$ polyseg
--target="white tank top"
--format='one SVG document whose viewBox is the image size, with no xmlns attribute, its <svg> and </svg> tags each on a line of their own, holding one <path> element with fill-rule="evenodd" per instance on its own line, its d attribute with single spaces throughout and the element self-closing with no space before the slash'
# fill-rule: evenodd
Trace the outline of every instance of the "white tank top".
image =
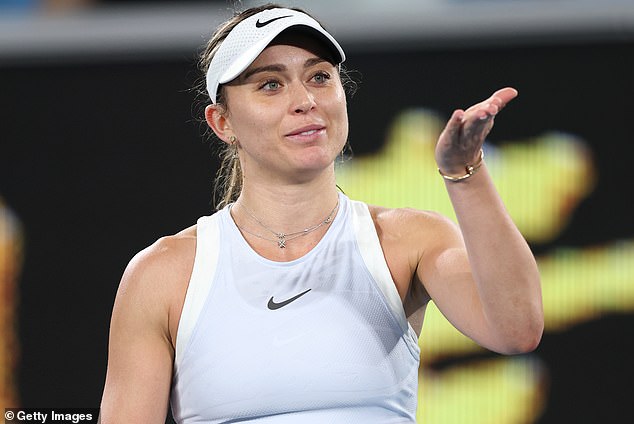
<svg viewBox="0 0 634 424">
<path fill-rule="evenodd" d="M 171 400 L 173 416 L 178 423 L 332 423 L 415 423 L 419 353 L 416 333 L 407 322 L 402 304 L 386 263 L 367 205 L 340 194 L 340 210 L 320 242 L 307 255 L 289 262 L 276 262 L 265 259 L 251 249 L 232 220 L 228 208 L 198 220 L 195 262 L 178 328 Z"/>
</svg>

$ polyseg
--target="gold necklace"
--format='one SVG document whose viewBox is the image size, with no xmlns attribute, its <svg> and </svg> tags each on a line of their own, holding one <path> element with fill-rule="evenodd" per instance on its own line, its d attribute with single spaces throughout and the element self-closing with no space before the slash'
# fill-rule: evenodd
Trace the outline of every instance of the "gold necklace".
<svg viewBox="0 0 634 424">
<path fill-rule="evenodd" d="M 318 229 L 323 226 L 331 223 L 335 212 L 339 205 L 339 200 L 338 198 L 335 206 L 326 217 L 326 218 L 314 225 L 306 228 L 300 231 L 289 233 L 277 232 L 270 228 L 254 215 L 245 205 L 241 204 L 250 217 L 255 220 L 258 224 L 271 233 L 277 238 L 274 239 L 250 231 L 236 224 L 239 229 L 249 234 L 259 238 L 277 243 L 277 244 L 280 249 L 286 248 L 286 242 L 308 234 Z"/>
</svg>

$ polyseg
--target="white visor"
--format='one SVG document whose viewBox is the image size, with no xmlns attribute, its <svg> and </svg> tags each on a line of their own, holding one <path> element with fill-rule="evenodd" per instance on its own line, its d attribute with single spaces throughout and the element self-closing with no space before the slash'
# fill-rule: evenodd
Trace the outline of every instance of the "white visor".
<svg viewBox="0 0 634 424">
<path fill-rule="evenodd" d="M 232 30 L 221 44 L 214 56 L 209 66 L 206 77 L 207 90 L 210 96 L 212 103 L 216 103 L 217 90 L 220 85 L 231 81 L 240 75 L 258 56 L 271 42 L 274 38 L 287 29 L 293 27 L 303 27 L 319 37 L 330 49 L 337 64 L 342 63 L 345 59 L 344 51 L 335 39 L 314 19 L 304 13 L 289 9 L 281 8 L 275 8 L 262 11 L 242 21 Z"/>
</svg>

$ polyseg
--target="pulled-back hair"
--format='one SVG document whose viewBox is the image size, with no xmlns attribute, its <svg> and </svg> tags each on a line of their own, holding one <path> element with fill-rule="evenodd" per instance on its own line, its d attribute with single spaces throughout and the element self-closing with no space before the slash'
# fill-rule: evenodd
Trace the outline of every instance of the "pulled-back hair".
<svg viewBox="0 0 634 424">
<path fill-rule="evenodd" d="M 243 177 L 241 166 L 234 146 L 224 143 L 220 143 L 219 150 L 220 165 L 215 178 L 213 189 L 213 201 L 215 209 L 219 210 L 237 199 L 242 189 Z M 265 10 L 279 8 L 286 8 L 300 12 L 310 16 L 307 12 L 299 8 L 287 7 L 271 3 L 247 9 L 241 12 L 236 11 L 232 17 L 217 27 L 204 49 L 199 56 L 198 67 L 204 77 L 210 65 L 221 44 L 238 24 L 250 17 Z M 350 95 L 356 88 L 356 83 L 340 65 L 340 74 L 343 86 Z M 216 104 L 224 113 L 227 109 L 224 86 L 220 84 L 216 97 Z M 198 95 L 209 99 L 206 91 L 205 78 L 202 79 L 198 87 Z"/>
</svg>

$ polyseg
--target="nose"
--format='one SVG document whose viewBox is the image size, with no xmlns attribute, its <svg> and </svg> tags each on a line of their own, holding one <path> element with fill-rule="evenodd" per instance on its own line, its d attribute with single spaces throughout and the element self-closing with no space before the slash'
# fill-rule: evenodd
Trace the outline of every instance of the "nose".
<svg viewBox="0 0 634 424">
<path fill-rule="evenodd" d="M 291 108 L 293 113 L 298 114 L 302 114 L 307 112 L 311 110 L 316 107 L 315 97 L 313 93 L 303 84 L 297 83 L 292 91 L 292 99 Z"/>
</svg>

